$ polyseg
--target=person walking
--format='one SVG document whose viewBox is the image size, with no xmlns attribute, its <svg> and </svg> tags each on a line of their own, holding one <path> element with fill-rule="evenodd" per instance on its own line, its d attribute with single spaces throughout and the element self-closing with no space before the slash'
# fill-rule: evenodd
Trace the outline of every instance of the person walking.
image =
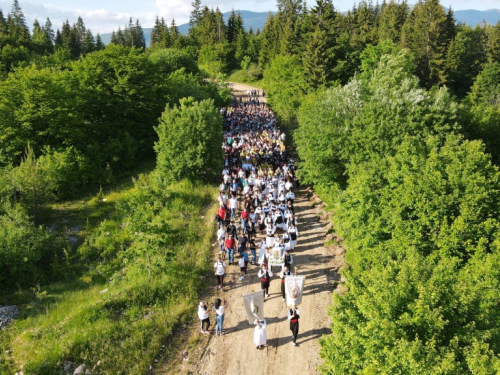
<svg viewBox="0 0 500 375">
<path fill-rule="evenodd" d="M 255 325 L 253 341 L 256 346 L 256 349 L 263 348 L 266 344 L 267 340 L 266 329 L 266 321 L 265 319 L 261 320 L 257 319 L 254 322 Z"/>
<path fill-rule="evenodd" d="M 217 277 L 218 288 L 222 290 L 224 286 L 224 281 L 225 269 L 226 265 L 221 256 L 220 255 L 217 259 L 216 263 L 214 264 L 216 279 Z"/>
<path fill-rule="evenodd" d="M 262 264 L 261 268 L 258 273 L 258 276 L 261 280 L 261 287 L 263 291 L 264 295 L 264 300 L 266 298 L 265 297 L 269 297 L 269 293 L 270 279 L 273 275 L 272 271 L 267 269 L 267 265 L 266 264 Z"/>
<path fill-rule="evenodd" d="M 225 241 L 226 253 L 227 251 L 229 265 L 233 265 L 234 263 L 234 254 L 235 242 L 234 237 L 235 236 L 231 235 Z"/>
<path fill-rule="evenodd" d="M 286 299 L 285 290 L 285 281 L 286 277 L 291 276 L 292 274 L 287 266 L 284 266 L 284 267 L 280 274 L 281 282 L 281 292 L 283 300 L 284 303 Z"/>
<path fill-rule="evenodd" d="M 290 329 L 292 332 L 292 343 L 295 347 L 297 345 L 296 342 L 299 330 L 300 311 L 296 305 L 294 305 L 292 309 L 289 309 L 288 314 L 288 318 L 290 322 Z"/>
<path fill-rule="evenodd" d="M 219 336 L 224 334 L 223 329 L 223 325 L 225 313 L 225 309 L 227 305 L 225 298 L 223 305 L 221 299 L 217 299 L 214 305 L 214 309 L 216 314 L 216 330 L 215 335 L 219 334 Z"/>
<path fill-rule="evenodd" d="M 289 271 L 292 271 L 293 258 L 291 254 L 290 255 L 288 250 L 285 250 L 284 259 L 284 266 L 288 268 Z"/>
<path fill-rule="evenodd" d="M 209 315 L 207 311 L 207 306 L 202 302 L 200 302 L 198 308 L 198 315 L 200 322 L 201 329 L 201 333 L 206 334 L 210 334 L 209 330 L 208 332 L 210 326 L 210 322 Z M 205 324 L 206 325 L 206 329 L 204 331 L 204 329 Z"/>
</svg>

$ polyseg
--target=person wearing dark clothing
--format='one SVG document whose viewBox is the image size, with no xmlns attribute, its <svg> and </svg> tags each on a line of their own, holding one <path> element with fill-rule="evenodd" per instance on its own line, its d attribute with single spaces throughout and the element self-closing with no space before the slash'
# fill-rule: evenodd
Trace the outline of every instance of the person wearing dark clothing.
<svg viewBox="0 0 500 375">
<path fill-rule="evenodd" d="M 272 271 L 268 270 L 265 264 L 264 266 L 264 263 L 258 273 L 258 276 L 261 280 L 261 287 L 264 293 L 264 297 L 269 297 L 269 293 L 270 279 L 273 275 Z"/>
<path fill-rule="evenodd" d="M 300 311 L 295 304 L 292 309 L 289 309 L 288 314 L 288 318 L 290 321 L 290 329 L 292 332 L 292 342 L 295 347 L 299 329 L 299 327 Z"/>
</svg>

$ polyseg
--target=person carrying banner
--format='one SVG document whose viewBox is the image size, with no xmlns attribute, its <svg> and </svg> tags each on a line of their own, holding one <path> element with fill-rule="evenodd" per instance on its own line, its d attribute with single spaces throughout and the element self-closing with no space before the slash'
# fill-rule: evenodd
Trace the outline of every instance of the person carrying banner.
<svg viewBox="0 0 500 375">
<path fill-rule="evenodd" d="M 261 280 L 261 287 L 265 295 L 265 297 L 269 297 L 269 293 L 270 279 L 273 275 L 272 271 L 271 271 L 267 269 L 267 265 L 263 264 L 262 264 L 261 268 L 258 273 L 258 276 Z"/>
<path fill-rule="evenodd" d="M 290 329 L 292 332 L 292 343 L 295 347 L 296 345 L 296 340 L 298 335 L 299 327 L 300 311 L 296 305 L 294 305 L 293 308 L 288 310 L 288 318 L 290 321 Z"/>
<path fill-rule="evenodd" d="M 292 275 L 287 266 L 284 266 L 284 267 L 280 274 L 281 282 L 281 290 L 283 301 L 284 303 L 285 301 L 285 278 Z"/>
</svg>

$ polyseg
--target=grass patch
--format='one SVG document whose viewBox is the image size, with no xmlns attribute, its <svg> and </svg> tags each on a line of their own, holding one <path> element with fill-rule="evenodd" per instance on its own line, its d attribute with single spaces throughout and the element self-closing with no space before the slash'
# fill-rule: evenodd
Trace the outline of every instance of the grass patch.
<svg viewBox="0 0 500 375">
<path fill-rule="evenodd" d="M 250 85 L 260 89 L 264 89 L 263 80 L 262 78 L 258 79 L 255 78 L 248 74 L 248 72 L 241 69 L 233 71 L 227 78 L 227 81 L 232 82 L 242 83 Z"/>
<path fill-rule="evenodd" d="M 90 223 L 82 233 L 82 240 L 74 259 L 84 270 L 79 279 L 72 282 L 53 284 L 32 293 L 21 293 L 16 297 L 24 302 L 21 306 L 21 316 L 0 336 L 0 373 L 12 374 L 23 369 L 24 373 L 43 374 L 61 373 L 65 360 L 92 368 L 100 361 L 98 372 L 113 374 L 143 374 L 161 351 L 161 346 L 168 342 L 175 329 L 190 320 L 195 310 L 199 291 L 210 267 L 211 241 L 214 230 L 213 223 L 201 217 L 214 218 L 216 208 L 213 203 L 217 192 L 215 188 L 183 182 L 170 186 L 159 186 L 152 176 L 143 175 L 135 184 L 85 201 L 60 205 L 57 209 L 74 214 L 67 222 L 80 223 L 85 217 Z"/>
</svg>

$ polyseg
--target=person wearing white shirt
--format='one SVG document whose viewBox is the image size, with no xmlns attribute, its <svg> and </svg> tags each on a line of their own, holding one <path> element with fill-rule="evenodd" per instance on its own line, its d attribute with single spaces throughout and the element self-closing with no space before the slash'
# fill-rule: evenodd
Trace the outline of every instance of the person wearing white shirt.
<svg viewBox="0 0 500 375">
<path fill-rule="evenodd" d="M 292 274 L 289 270 L 287 266 L 284 266 L 284 267 L 280 273 L 281 285 L 281 290 L 283 302 L 285 302 L 285 280 L 287 276 L 292 276 Z"/>
<path fill-rule="evenodd" d="M 216 330 L 215 335 L 219 334 L 219 336 L 224 334 L 222 329 L 223 327 L 224 318 L 225 310 L 227 304 L 225 298 L 223 305 L 221 299 L 217 299 L 214 305 L 214 309 L 216 314 Z"/>
<path fill-rule="evenodd" d="M 238 206 L 238 201 L 235 195 L 232 195 L 230 199 L 228 200 L 229 204 L 231 219 L 234 219 L 236 214 L 236 210 Z"/>
<path fill-rule="evenodd" d="M 286 195 L 286 200 L 289 200 L 293 202 L 295 198 L 295 194 L 291 191 L 289 191 Z"/>
<path fill-rule="evenodd" d="M 224 278 L 226 265 L 221 256 L 219 256 L 215 264 L 214 265 L 215 273 L 217 280 L 218 284 L 218 288 L 222 290 L 224 286 Z"/>
<path fill-rule="evenodd" d="M 261 268 L 258 273 L 258 277 L 260 278 L 261 282 L 261 287 L 264 293 L 264 297 L 269 297 L 269 293 L 270 279 L 273 275 L 272 271 L 267 268 L 265 264 L 262 264 Z"/>
<path fill-rule="evenodd" d="M 297 229 L 294 223 L 293 224 L 294 219 L 293 218 L 289 220 L 288 229 L 288 233 L 290 237 L 289 250 L 294 250 L 295 246 L 296 246 L 297 240 L 299 234 Z"/>
<path fill-rule="evenodd" d="M 201 333 L 208 334 L 210 334 L 209 330 L 208 332 L 210 326 L 210 322 L 209 315 L 207 311 L 207 306 L 202 302 L 200 302 L 198 308 L 198 316 L 200 321 L 201 329 Z M 204 326 L 206 323 L 206 328 L 204 331 Z"/>
</svg>

